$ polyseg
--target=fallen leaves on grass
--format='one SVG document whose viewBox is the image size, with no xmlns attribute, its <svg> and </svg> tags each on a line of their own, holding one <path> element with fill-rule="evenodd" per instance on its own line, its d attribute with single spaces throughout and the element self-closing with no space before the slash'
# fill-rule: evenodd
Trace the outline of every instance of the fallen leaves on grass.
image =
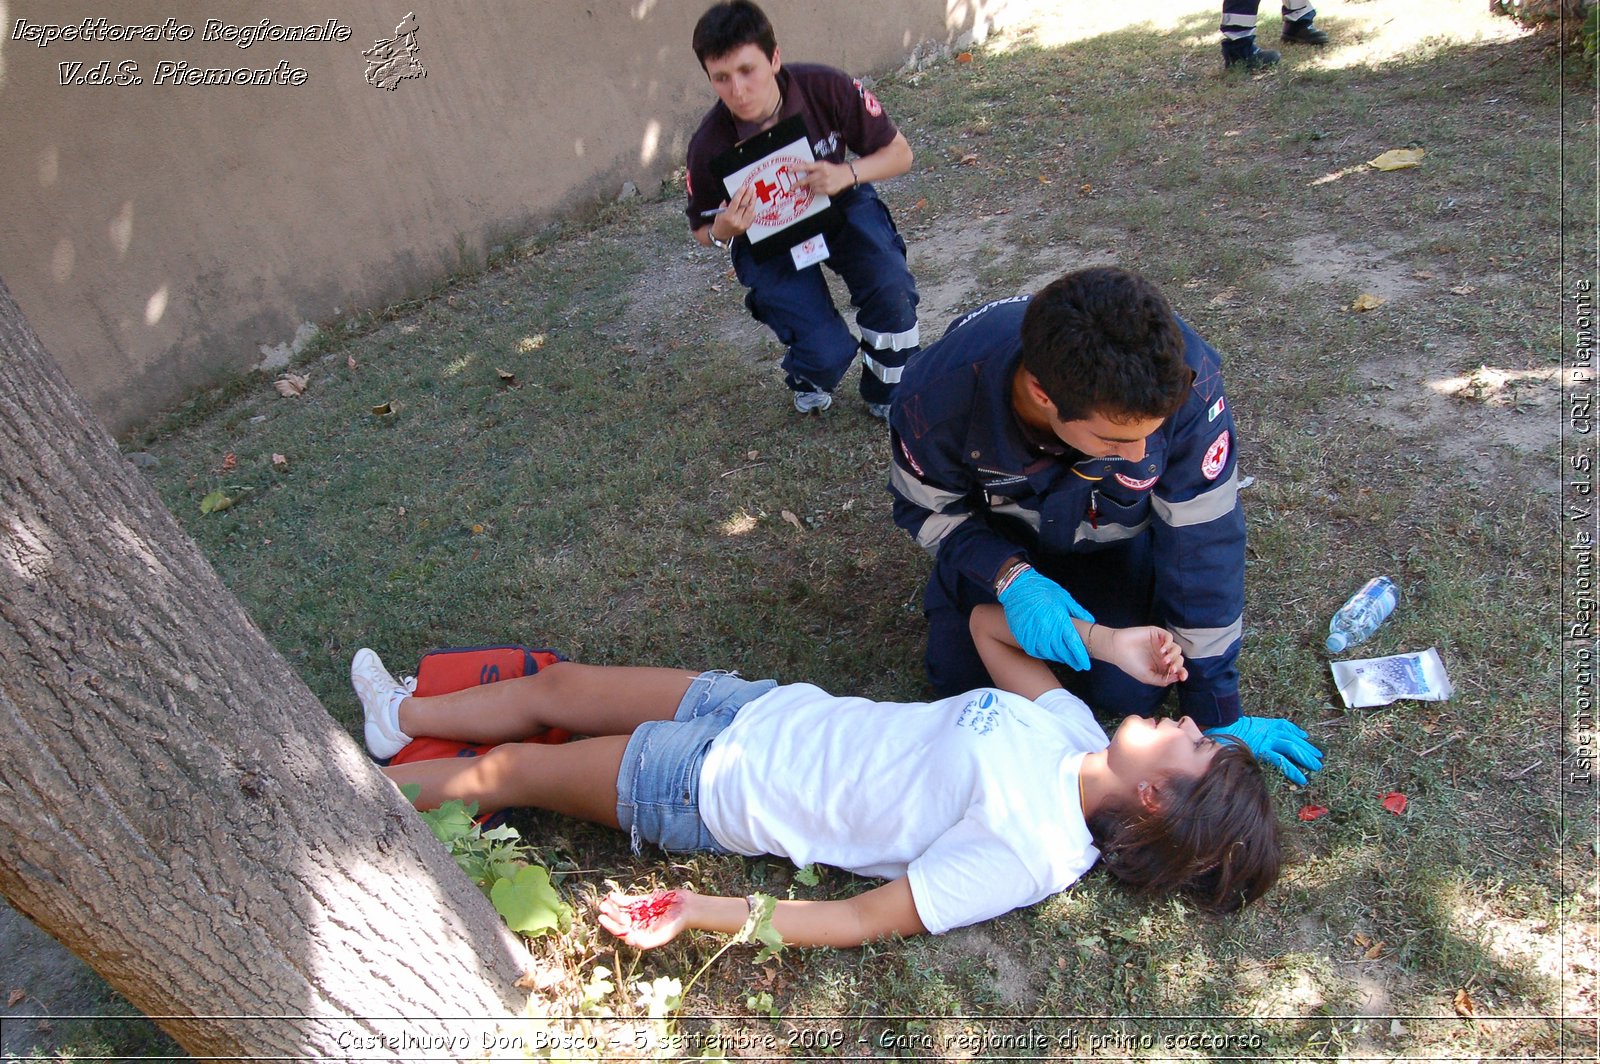
<svg viewBox="0 0 1600 1064">
<path fill-rule="evenodd" d="M 497 368 L 496 373 L 502 385 L 509 386 L 515 386 L 516 380 L 515 374 L 501 368 Z"/>
<path fill-rule="evenodd" d="M 288 373 L 283 375 L 275 381 L 274 387 L 280 396 L 288 398 L 297 397 L 307 389 L 310 379 L 304 375 Z"/>
<path fill-rule="evenodd" d="M 1381 803 L 1384 809 L 1397 816 L 1402 815 L 1408 806 L 1408 800 L 1405 794 L 1397 791 L 1390 791 L 1383 795 Z"/>
<path fill-rule="evenodd" d="M 358 367 L 357 359 L 352 355 L 347 355 L 347 368 L 352 371 L 356 370 Z"/>
<path fill-rule="evenodd" d="M 372 414 L 381 417 L 393 414 L 393 403 L 386 402 L 381 404 L 376 405 L 371 408 Z"/>
<path fill-rule="evenodd" d="M 1315 804 L 1307 803 L 1298 812 L 1298 818 L 1302 821 L 1311 822 L 1327 815 L 1330 811 L 1327 807 Z"/>
<path fill-rule="evenodd" d="M 1455 1012 L 1462 1017 L 1474 1017 L 1476 1013 L 1476 1004 L 1465 988 L 1458 988 L 1454 994 L 1452 1003 Z"/>
<path fill-rule="evenodd" d="M 1356 312 L 1364 312 L 1373 310 L 1384 305 L 1388 301 L 1382 297 L 1372 293 L 1362 293 L 1354 300 L 1349 309 Z"/>
<path fill-rule="evenodd" d="M 973 62 L 973 54 L 969 51 L 960 52 L 956 57 L 956 61 L 961 64 L 967 64 Z"/>
<path fill-rule="evenodd" d="M 209 514 L 228 509 L 235 505 L 247 494 L 254 489 L 249 486 L 235 486 L 213 490 L 203 497 L 199 504 L 201 514 Z"/>
<path fill-rule="evenodd" d="M 1426 153 L 1424 149 L 1415 148 L 1389 150 L 1369 161 L 1369 165 L 1380 171 L 1390 171 L 1418 167 Z"/>
<path fill-rule="evenodd" d="M 280 470 L 286 470 L 288 466 L 288 459 L 284 454 L 278 453 L 272 453 L 270 461 L 274 469 Z"/>
<path fill-rule="evenodd" d="M 224 455 L 220 469 L 225 472 L 234 470 L 237 466 L 238 462 L 237 454 L 231 452 Z"/>
<path fill-rule="evenodd" d="M 785 509 L 781 511 L 781 516 L 783 520 L 792 525 L 798 530 L 804 531 L 804 527 L 801 521 L 792 511 Z"/>
<path fill-rule="evenodd" d="M 1363 957 L 1368 960 L 1374 960 L 1380 956 L 1386 946 L 1386 942 L 1382 940 L 1375 940 L 1370 936 L 1362 932 L 1355 932 L 1351 937 L 1355 945 L 1363 951 Z"/>
<path fill-rule="evenodd" d="M 7 1003 L 7 1007 L 14 1007 L 27 997 L 26 991 L 20 988 L 12 989 L 8 996 Z"/>
</svg>

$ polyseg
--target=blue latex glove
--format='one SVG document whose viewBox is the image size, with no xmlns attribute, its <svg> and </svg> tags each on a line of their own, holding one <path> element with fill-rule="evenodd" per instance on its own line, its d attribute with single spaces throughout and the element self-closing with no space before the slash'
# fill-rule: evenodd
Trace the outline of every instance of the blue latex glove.
<svg viewBox="0 0 1600 1064">
<path fill-rule="evenodd" d="M 1211 736 L 1225 734 L 1233 736 L 1249 748 L 1259 760 L 1278 767 L 1291 782 L 1302 786 L 1308 782 L 1305 772 L 1319 771 L 1322 766 L 1322 752 L 1308 741 L 1307 733 L 1290 721 L 1276 718 L 1242 717 L 1229 725 L 1208 729 L 1204 734 Z"/>
<path fill-rule="evenodd" d="M 1032 657 L 1064 663 L 1076 670 L 1083 671 L 1091 667 L 1088 652 L 1071 619 L 1076 618 L 1092 623 L 1094 619 L 1061 585 L 1029 567 L 1017 575 L 998 597 L 1008 625 L 1021 648 Z"/>
</svg>

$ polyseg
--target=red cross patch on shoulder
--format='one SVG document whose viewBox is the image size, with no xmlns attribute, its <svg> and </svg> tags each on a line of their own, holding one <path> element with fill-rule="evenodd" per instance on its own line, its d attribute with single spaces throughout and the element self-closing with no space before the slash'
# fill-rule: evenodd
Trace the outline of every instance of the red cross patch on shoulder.
<svg viewBox="0 0 1600 1064">
<path fill-rule="evenodd" d="M 868 114 L 875 118 L 882 115 L 882 109 L 881 105 L 873 93 L 864 86 L 858 78 L 853 82 L 861 97 Z"/>
<path fill-rule="evenodd" d="M 1224 430 L 1207 449 L 1201 461 L 1201 471 L 1206 480 L 1215 480 L 1220 474 L 1226 464 L 1230 448 L 1230 431 Z"/>
</svg>

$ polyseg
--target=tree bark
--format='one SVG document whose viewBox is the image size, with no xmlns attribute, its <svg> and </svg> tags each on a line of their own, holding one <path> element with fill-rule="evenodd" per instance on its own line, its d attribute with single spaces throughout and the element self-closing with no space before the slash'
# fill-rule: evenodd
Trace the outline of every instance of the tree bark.
<svg viewBox="0 0 1600 1064">
<path fill-rule="evenodd" d="M 435 1018 L 512 1016 L 526 1000 L 514 987 L 527 953 L 410 808 L 281 658 L 63 378 L 0 280 L 0 890 L 17 909 L 64 944 L 196 1057 L 419 1057 L 419 1040 L 464 1032 Z"/>
</svg>

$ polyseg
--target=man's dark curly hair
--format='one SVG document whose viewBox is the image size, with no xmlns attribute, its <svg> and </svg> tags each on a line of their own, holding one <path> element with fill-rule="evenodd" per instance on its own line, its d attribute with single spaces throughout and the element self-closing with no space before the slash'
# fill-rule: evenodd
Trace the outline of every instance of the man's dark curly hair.
<svg viewBox="0 0 1600 1064">
<path fill-rule="evenodd" d="M 727 55 L 747 44 L 757 44 L 769 60 L 774 56 L 777 46 L 775 32 L 768 18 L 758 6 L 749 0 L 731 0 L 713 5 L 699 19 L 693 32 L 692 47 L 703 68 L 708 61 Z"/>
<path fill-rule="evenodd" d="M 1204 773 L 1196 778 L 1175 777 L 1163 782 L 1159 811 L 1147 813 L 1140 808 L 1099 810 L 1088 824 L 1107 870 L 1133 892 L 1141 895 L 1182 894 L 1204 911 L 1230 913 L 1260 898 L 1278 880 L 1281 858 L 1279 827 L 1260 765 L 1250 750 L 1227 736 Z"/>
<path fill-rule="evenodd" d="M 1184 360 L 1184 339 L 1171 307 L 1156 286 L 1136 273 L 1113 267 L 1092 267 L 1068 273 L 1032 296 L 1021 327 L 1022 366 L 1038 380 L 1063 421 L 1079 420 L 1099 414 L 1115 421 L 1168 417 L 1182 405 L 1193 377 Z"/>
</svg>

